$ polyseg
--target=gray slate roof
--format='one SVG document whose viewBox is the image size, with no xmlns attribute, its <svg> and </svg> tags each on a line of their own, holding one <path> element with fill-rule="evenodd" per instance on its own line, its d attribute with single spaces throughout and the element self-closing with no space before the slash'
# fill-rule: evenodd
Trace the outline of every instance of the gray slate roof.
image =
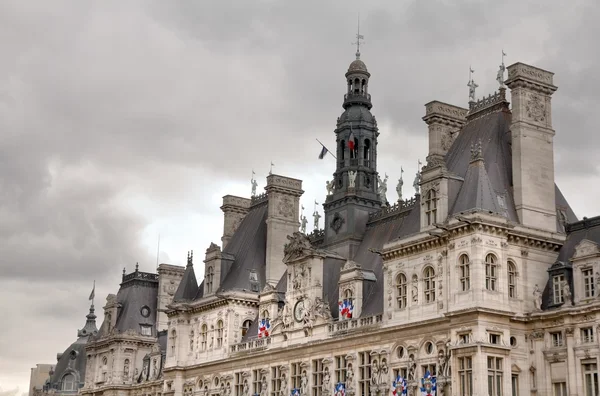
<svg viewBox="0 0 600 396">
<path fill-rule="evenodd" d="M 198 286 L 197 282 L 196 277 L 191 259 L 188 259 L 188 263 L 184 272 L 182 279 L 179 284 L 178 288 L 173 298 L 173 302 L 191 301 L 194 300 L 198 292 Z"/>
</svg>

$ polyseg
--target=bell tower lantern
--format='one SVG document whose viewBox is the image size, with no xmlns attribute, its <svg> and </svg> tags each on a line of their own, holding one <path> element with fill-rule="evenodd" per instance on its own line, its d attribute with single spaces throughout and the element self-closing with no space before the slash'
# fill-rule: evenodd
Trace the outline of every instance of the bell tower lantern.
<svg viewBox="0 0 600 396">
<path fill-rule="evenodd" d="M 360 58 L 359 48 L 361 35 L 357 34 L 357 47 L 356 58 L 350 65 L 345 75 L 347 87 L 342 106 L 344 111 L 338 119 L 335 131 L 336 137 L 336 167 L 331 184 L 333 187 L 324 204 L 325 218 L 325 244 L 327 248 L 347 258 L 352 258 L 355 249 L 362 239 L 370 213 L 377 210 L 382 206 L 378 193 L 377 153 L 377 139 L 379 134 L 375 117 L 371 114 L 372 102 L 368 88 L 370 75 L 365 64 Z"/>
</svg>

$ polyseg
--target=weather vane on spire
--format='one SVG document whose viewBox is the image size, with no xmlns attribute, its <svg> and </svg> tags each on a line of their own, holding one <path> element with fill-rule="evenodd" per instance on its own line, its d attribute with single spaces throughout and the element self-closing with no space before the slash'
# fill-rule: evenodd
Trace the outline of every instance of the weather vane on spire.
<svg viewBox="0 0 600 396">
<path fill-rule="evenodd" d="M 355 45 L 354 44 L 357 46 L 356 58 L 357 60 L 360 59 L 360 48 L 361 40 L 364 40 L 364 36 L 360 34 L 360 15 L 358 16 L 357 27 L 357 31 L 356 38 L 358 40 L 354 43 L 351 44 Z"/>
</svg>

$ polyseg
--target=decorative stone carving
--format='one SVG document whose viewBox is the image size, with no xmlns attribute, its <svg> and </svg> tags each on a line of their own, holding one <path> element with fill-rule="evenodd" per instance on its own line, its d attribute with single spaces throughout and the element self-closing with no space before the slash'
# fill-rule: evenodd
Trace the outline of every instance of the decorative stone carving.
<svg viewBox="0 0 600 396">
<path fill-rule="evenodd" d="M 585 256 L 591 255 L 599 252 L 599 248 L 597 244 L 589 240 L 585 239 L 578 244 L 575 248 L 574 258 L 579 258 Z"/>
<path fill-rule="evenodd" d="M 330 386 L 331 379 L 329 369 L 328 367 L 324 367 L 323 372 L 322 392 L 322 396 L 327 396 L 331 395 L 331 388 L 330 390 L 331 384 Z"/>
<path fill-rule="evenodd" d="M 544 122 L 545 120 L 546 112 L 545 105 L 542 98 L 538 95 L 532 93 L 529 99 L 526 104 L 526 110 L 528 118 L 536 122 Z"/>
<path fill-rule="evenodd" d="M 287 238 L 289 241 L 284 247 L 285 261 L 298 258 L 303 256 L 307 254 L 313 250 L 313 249 L 307 236 L 299 232 L 294 232 L 290 237 L 288 234 Z"/>
<path fill-rule="evenodd" d="M 300 381 L 300 394 L 303 395 L 308 395 L 308 379 L 306 370 L 304 370 L 303 369 L 302 374 Z"/>
<path fill-rule="evenodd" d="M 260 392 L 260 396 L 267 396 L 268 388 L 267 378 L 266 375 L 263 375 L 261 381 Z"/>
<path fill-rule="evenodd" d="M 293 218 L 294 212 L 294 203 L 290 197 L 284 195 L 278 205 L 278 211 L 279 215 L 285 218 Z"/>
<path fill-rule="evenodd" d="M 306 234 L 306 229 L 308 221 L 306 217 L 307 216 L 302 215 L 301 218 L 301 232 L 304 234 Z"/>
<path fill-rule="evenodd" d="M 336 212 L 334 215 L 330 225 L 331 229 L 333 229 L 336 234 L 338 233 L 345 222 L 345 219 L 341 216 L 339 212 Z"/>
<path fill-rule="evenodd" d="M 346 395 L 350 396 L 354 395 L 355 392 L 354 375 L 353 367 L 351 362 L 347 362 L 346 369 Z"/>
</svg>

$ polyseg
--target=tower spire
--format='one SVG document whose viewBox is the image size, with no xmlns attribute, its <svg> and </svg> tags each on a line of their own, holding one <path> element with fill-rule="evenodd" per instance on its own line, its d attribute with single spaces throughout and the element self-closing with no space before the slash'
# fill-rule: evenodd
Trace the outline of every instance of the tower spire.
<svg viewBox="0 0 600 396">
<path fill-rule="evenodd" d="M 357 41 L 354 43 L 352 44 L 355 44 L 357 48 L 356 55 L 356 59 L 359 60 L 360 58 L 360 46 L 361 40 L 364 40 L 364 36 L 360 34 L 360 14 L 358 15 L 357 24 L 357 32 L 356 37 Z"/>
</svg>

